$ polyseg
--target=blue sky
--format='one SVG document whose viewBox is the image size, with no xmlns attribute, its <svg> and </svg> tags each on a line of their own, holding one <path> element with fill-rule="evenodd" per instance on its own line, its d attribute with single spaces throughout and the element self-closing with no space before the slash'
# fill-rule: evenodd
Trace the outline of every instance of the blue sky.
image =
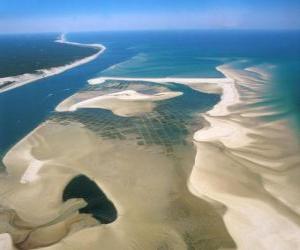
<svg viewBox="0 0 300 250">
<path fill-rule="evenodd" d="M 126 0 L 9 0 L 0 0 L 0 32 L 4 33 L 11 32 L 74 31 L 113 30 L 170 29 L 300 29 L 300 0 Z"/>
</svg>

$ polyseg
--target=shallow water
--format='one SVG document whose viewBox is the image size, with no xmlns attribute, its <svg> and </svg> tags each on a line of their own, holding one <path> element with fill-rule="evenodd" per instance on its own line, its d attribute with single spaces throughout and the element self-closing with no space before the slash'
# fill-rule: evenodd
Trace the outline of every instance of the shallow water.
<svg viewBox="0 0 300 250">
<path fill-rule="evenodd" d="M 256 164 L 269 162 L 261 156 L 259 149 L 266 145 L 266 157 L 272 160 L 276 153 L 282 155 L 280 146 L 269 155 L 269 141 L 276 140 L 276 131 L 288 131 L 291 119 L 299 114 L 297 106 L 298 95 L 295 89 L 297 77 L 293 67 L 297 68 L 299 48 L 296 42 L 300 35 L 296 32 L 287 33 L 269 32 L 191 32 L 110 33 L 86 34 L 70 34 L 69 39 L 80 42 L 89 43 L 102 42 L 108 50 L 93 62 L 57 76 L 24 86 L 1 95 L 1 115 L 6 118 L 1 120 L 1 152 L 6 154 L 4 162 L 8 175 L 1 175 L 1 204 L 4 208 L 4 223 L 0 224 L 2 232 L 9 232 L 13 237 L 15 244 L 22 249 L 28 249 L 49 246 L 44 249 L 83 249 L 88 245 L 90 249 L 98 249 L 100 244 L 105 249 L 214 249 L 232 247 L 241 242 L 234 229 L 234 216 L 230 209 L 231 222 L 226 211 L 232 205 L 221 195 L 234 191 L 236 202 L 254 182 L 256 189 L 250 192 L 253 199 L 260 194 L 257 175 L 261 173 L 244 163 L 254 158 Z M 259 141 L 261 131 L 270 128 L 271 134 L 265 133 L 260 146 L 231 150 L 226 143 L 233 143 L 236 135 L 219 142 L 219 138 L 207 143 L 196 143 L 198 150 L 195 167 L 200 166 L 207 171 L 199 174 L 207 174 L 207 178 L 198 179 L 194 186 L 201 185 L 201 199 L 193 195 L 187 187 L 187 182 L 193 169 L 196 152 L 192 138 L 195 132 L 208 125 L 202 115 L 220 101 L 220 96 L 215 94 L 205 94 L 185 85 L 174 83 L 159 83 L 140 81 L 109 80 L 99 85 L 87 86 L 85 81 L 96 76 L 145 77 L 223 77 L 214 67 L 234 61 L 231 65 L 241 78 L 236 87 L 244 103 L 230 108 L 230 114 L 214 120 L 224 120 L 224 127 L 237 123 L 255 130 L 258 125 L 260 133 L 249 136 Z M 151 108 L 137 114 L 128 112 L 126 116 L 120 116 L 107 109 L 79 109 L 74 112 L 54 112 L 55 107 L 67 98 L 72 102 L 96 96 L 119 92 L 132 89 L 140 93 L 151 95 L 167 91 L 180 92 L 184 94 L 165 100 L 151 103 Z M 94 203 L 87 197 L 83 200 L 64 199 L 64 193 L 69 193 L 70 197 L 83 197 L 65 188 L 80 175 L 84 175 L 96 184 L 105 195 L 104 204 L 113 204 L 117 213 L 116 220 L 109 219 L 109 224 L 101 226 L 101 218 L 93 213 Z M 267 80 L 261 75 L 244 69 L 255 66 L 262 72 L 268 71 L 273 77 Z M 48 120 L 23 140 L 19 140 L 44 120 Z M 222 185 L 216 196 L 211 190 L 217 189 L 220 176 Z M 282 92 L 285 80 L 289 90 Z M 291 75 L 281 73 L 287 67 Z M 131 101 L 130 106 L 139 105 L 138 101 Z M 251 205 L 245 201 L 245 211 Z M 286 198 L 292 197 L 293 190 L 289 195 L 284 194 Z M 237 182 L 240 188 L 231 187 Z M 235 240 L 227 232 L 228 227 Z M 241 155 L 245 158 L 238 164 Z M 257 121 L 250 116 L 259 117 Z M 129 105 L 128 101 L 120 105 Z M 264 173 L 259 178 L 266 178 Z"/>
<path fill-rule="evenodd" d="M 100 137 L 110 139 L 135 140 L 138 145 L 149 145 L 154 144 L 161 145 L 165 145 L 166 149 L 170 151 L 173 145 L 184 145 L 188 136 L 191 136 L 195 130 L 201 126 L 201 118 L 198 112 L 205 112 L 215 103 L 219 100 L 219 96 L 214 94 L 204 94 L 183 85 L 171 83 L 166 86 L 155 83 L 140 82 L 132 83 L 124 81 L 109 81 L 99 86 L 86 88 L 80 93 L 91 92 L 95 92 L 99 95 L 103 95 L 109 93 L 123 91 L 128 89 L 133 90 L 137 90 L 142 93 L 158 93 L 164 90 L 178 91 L 183 93 L 183 95 L 170 100 L 159 102 L 152 112 L 148 112 L 137 117 L 121 117 L 113 114 L 109 111 L 98 109 L 84 109 L 72 112 L 55 113 L 52 119 L 59 122 L 74 121 L 82 123 L 89 129 L 98 134 Z"/>
<path fill-rule="evenodd" d="M 27 199 L 33 197 L 32 188 L 39 191 L 47 182 L 48 190 L 54 184 L 57 191 L 48 195 L 47 200 L 41 199 L 43 206 L 49 207 L 47 213 L 39 215 L 39 220 L 54 223 L 48 213 L 60 213 L 63 194 L 70 193 L 70 197 L 83 197 L 71 193 L 65 180 L 82 173 L 96 182 L 116 208 L 117 216 L 116 221 L 104 227 L 111 232 L 105 239 L 96 235 L 102 230 L 101 226 L 90 225 L 84 218 L 78 223 L 79 218 L 73 223 L 69 222 L 70 217 L 58 220 L 69 231 L 74 232 L 65 240 L 72 249 L 81 249 L 72 240 L 75 234 L 77 239 L 83 237 L 87 227 L 94 231 L 85 242 L 92 249 L 97 249 L 99 243 L 106 249 L 117 249 L 122 245 L 129 249 L 214 249 L 234 245 L 223 224 L 221 217 L 208 204 L 189 193 L 186 185 L 186 181 L 193 165 L 195 151 L 192 144 L 191 137 L 196 128 L 199 128 L 202 119 L 198 112 L 207 110 L 220 99 L 217 95 L 200 93 L 186 86 L 171 83 L 163 86 L 159 84 L 146 82 L 131 83 L 109 82 L 98 87 L 88 88 L 82 92 L 107 92 L 129 89 L 143 89 L 147 92 L 156 92 L 157 88 L 183 92 L 182 96 L 160 102 L 153 111 L 135 117 L 119 117 L 108 111 L 97 109 L 84 109 L 73 112 L 55 113 L 46 124 L 19 144 L 17 148 L 6 156 L 5 163 L 10 174 L 16 176 L 16 167 L 26 169 L 28 160 L 24 156 L 30 154 L 29 162 L 36 160 L 41 162 L 42 166 L 35 181 L 29 180 L 30 187 L 15 188 L 13 197 L 9 194 L 5 196 L 8 205 L 18 196 L 21 202 L 15 208 L 18 214 L 25 211 L 27 224 L 38 220 L 35 214 L 28 211 L 34 209 Z M 27 240 L 17 244 L 26 248 L 44 246 L 39 243 L 43 238 L 51 243 L 53 231 L 50 227 L 39 233 L 34 233 L 48 226 L 32 227 Z M 93 215 L 101 222 L 101 216 L 97 217 L 89 207 L 90 201 L 84 198 L 88 205 L 78 211 Z M 60 242 L 52 249 L 66 249 L 66 243 Z M 50 182 L 54 175 L 62 181 Z M 103 200 L 98 204 L 106 207 L 107 201 Z M 51 206 L 48 200 L 55 201 L 56 207 Z M 125 238 L 118 238 L 117 233 L 125 234 Z M 60 237 L 65 237 L 62 229 L 55 228 L 62 231 Z M 16 232 L 21 235 L 20 229 L 16 228 Z M 84 188 L 89 188 L 84 184 Z M 42 205 L 38 203 L 34 206 Z"/>
</svg>

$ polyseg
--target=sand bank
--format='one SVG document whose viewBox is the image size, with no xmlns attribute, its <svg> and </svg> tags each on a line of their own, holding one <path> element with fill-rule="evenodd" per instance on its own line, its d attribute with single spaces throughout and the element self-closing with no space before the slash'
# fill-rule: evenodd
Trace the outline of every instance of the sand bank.
<svg viewBox="0 0 300 250">
<path fill-rule="evenodd" d="M 287 120 L 283 119 L 267 120 L 263 118 L 272 115 L 279 115 L 281 111 L 276 110 L 276 96 L 271 96 L 268 92 L 269 74 L 255 68 L 237 70 L 228 64 L 218 68 L 225 76 L 234 80 L 234 84 L 223 93 L 222 101 L 211 111 L 204 116 L 210 124 L 208 128 L 197 131 L 194 136 L 197 153 L 193 170 L 189 179 L 188 185 L 191 192 L 200 197 L 207 197 L 224 205 L 226 209 L 224 216 L 224 221 L 238 248 L 243 250 L 262 249 L 300 249 L 300 225 L 299 208 L 300 196 L 298 191 L 300 187 L 299 183 L 295 182 L 295 176 L 300 176 L 300 149 L 297 137 L 292 131 Z M 254 108 L 251 104 L 262 100 L 267 101 L 274 101 L 274 106 Z M 222 112 L 225 108 L 227 113 Z"/>
<path fill-rule="evenodd" d="M 229 75 L 224 78 L 174 78 L 170 77 L 162 78 L 129 78 L 123 77 L 125 78 L 115 77 L 101 77 L 92 79 L 88 81 L 89 84 L 94 85 L 103 83 L 108 80 L 115 80 L 136 82 L 140 81 L 160 83 L 175 83 L 184 84 L 196 90 L 208 93 L 212 93 L 221 94 L 222 92 L 221 101 L 208 113 L 213 114 L 220 116 L 226 115 L 230 112 L 226 108 L 231 105 L 239 102 L 239 95 L 236 90 L 234 85 L 234 81 Z"/>
<path fill-rule="evenodd" d="M 300 147 L 289 127 L 287 120 L 281 119 L 263 119 L 276 111 L 273 106 L 256 109 L 257 117 L 246 117 L 253 111 L 252 103 L 273 101 L 274 96 L 268 94 L 268 75 L 253 67 L 249 70 L 235 68 L 230 65 L 224 65 L 218 68 L 226 77 L 211 79 L 159 78 L 99 78 L 90 80 L 89 84 L 102 84 L 107 80 L 158 82 L 167 84 L 171 82 L 185 84 L 196 90 L 211 93 L 222 93 L 222 99 L 212 110 L 203 115 L 209 126 L 196 132 L 193 137 L 197 152 L 195 160 L 192 146 L 177 146 L 174 150 L 174 158 L 162 154 L 162 146 L 138 146 L 131 141 L 103 139 L 98 137 L 81 124 L 73 124 L 63 125 L 55 123 L 48 123 L 40 127 L 14 147 L 4 158 L 4 163 L 8 170 L 8 177 L 4 178 L 0 186 L 3 191 L 1 203 L 5 205 L 7 211 L 12 208 L 20 219 L 13 223 L 13 229 L 9 230 L 14 242 L 28 248 L 32 246 L 50 250 L 75 249 L 81 250 L 87 246 L 91 249 L 99 249 L 99 244 L 104 249 L 188 249 L 187 241 L 197 249 L 215 249 L 219 246 L 230 245 L 222 224 L 214 210 L 201 199 L 211 202 L 222 216 L 226 226 L 238 248 L 243 250 L 296 249 L 300 248 L 300 232 L 299 209 L 300 205 L 299 180 Z M 83 174 L 94 180 L 116 207 L 118 214 L 117 220 L 107 225 L 100 225 L 88 215 L 84 218 L 77 210 L 86 204 L 77 198 L 71 203 L 64 204 L 61 200 L 61 195 L 66 184 L 77 174 Z M 160 97 L 156 95 L 145 95 L 134 91 L 124 92 L 94 96 L 90 93 L 67 100 L 59 105 L 60 109 L 69 110 L 74 104 L 93 106 L 104 100 L 119 99 L 123 101 L 116 106 L 128 106 L 128 103 Z M 11 218 L 5 220 L 3 234 L 11 225 Z M 18 227 L 19 224 L 30 226 L 29 230 Z M 35 196 L 40 198 L 35 204 L 31 203 Z M 188 178 L 188 190 L 185 184 Z M 45 192 L 50 195 L 45 197 Z"/>
<path fill-rule="evenodd" d="M 132 81 L 144 81 L 148 82 L 165 83 L 171 82 L 178 83 L 194 84 L 201 83 L 226 83 L 231 82 L 231 79 L 225 78 L 174 78 L 170 77 L 160 78 L 138 78 L 118 77 L 99 77 L 92 79 L 88 80 L 88 83 L 92 85 L 100 84 L 108 80 Z"/>
<path fill-rule="evenodd" d="M 97 58 L 100 54 L 104 52 L 106 48 L 100 44 L 85 44 L 70 42 L 65 39 L 65 35 L 61 35 L 59 39 L 54 42 L 57 42 L 67 44 L 84 47 L 90 47 L 99 49 L 98 52 L 90 56 L 78 60 L 66 65 L 44 69 L 37 70 L 35 73 L 28 73 L 16 76 L 12 76 L 8 77 L 0 78 L 0 93 L 10 90 L 14 88 L 19 87 L 28 83 L 42 79 L 51 76 L 59 74 L 73 68 L 89 62 Z"/>
<path fill-rule="evenodd" d="M 261 250 L 276 249 L 281 250 L 300 249 L 300 219 L 299 215 L 300 199 L 299 191 L 300 185 L 297 180 L 300 175 L 300 146 L 296 136 L 290 126 L 286 111 L 277 108 L 280 104 L 276 95 L 270 94 L 271 74 L 266 69 L 274 67 L 272 65 L 247 67 L 238 69 L 230 64 L 226 64 L 216 68 L 226 76 L 222 79 L 172 78 L 124 78 L 102 77 L 88 81 L 91 85 L 100 84 L 108 80 L 147 81 L 162 83 L 174 82 L 188 85 L 197 90 L 212 93 L 222 93 L 221 101 L 211 110 L 204 115 L 210 126 L 194 133 L 194 142 L 197 148 L 197 153 L 194 166 L 188 181 L 188 186 L 191 192 L 197 196 L 212 202 L 220 212 L 220 206 L 226 209 L 221 209 L 226 226 L 237 245 L 237 249 L 248 250 L 256 249 Z M 272 103 L 272 105 L 264 106 L 265 102 Z M 284 118 L 279 118 L 281 113 L 285 114 Z"/>
<path fill-rule="evenodd" d="M 79 94 L 77 94 L 67 99 L 57 106 L 56 111 L 62 112 L 65 111 L 74 111 L 80 108 L 98 108 L 110 110 L 115 114 L 121 116 L 134 116 L 149 112 L 151 112 L 156 106 L 156 102 L 176 97 L 183 94 L 180 92 L 161 92 L 156 94 L 150 95 L 139 93 L 134 90 L 124 90 L 126 91 L 117 92 L 109 94 L 97 96 L 96 97 L 84 98 L 86 96 Z"/>
<path fill-rule="evenodd" d="M 24 249 L 70 249 L 81 250 L 87 247 L 92 250 L 101 248 L 106 249 L 144 249 L 148 250 L 164 248 L 171 249 L 188 249 L 187 242 L 199 248 L 206 246 L 213 249 L 230 241 L 220 218 L 207 204 L 190 194 L 185 186 L 186 176 L 182 171 L 188 166 L 192 167 L 193 157 L 192 145 L 188 147 L 177 147 L 175 154 L 179 157 L 171 158 L 162 153 L 162 146 L 137 146 L 134 142 L 123 140 L 103 140 L 80 124 L 71 123 L 62 125 L 54 122 L 47 122 L 39 127 L 15 146 L 4 158 L 4 163 L 7 168 L 7 176 L 3 177 L 0 183 L 1 193 L 1 205 L 6 207 L 1 213 L 0 233 L 7 232 L 12 236 L 15 245 L 20 246 Z M 62 201 L 63 190 L 74 176 L 84 174 L 96 183 L 113 203 L 118 211 L 118 217 L 113 223 L 101 225 L 88 214 L 78 214 L 78 210 L 86 205 L 81 199 Z M 29 163 L 36 160 L 44 162 L 43 166 L 37 171 L 38 178 L 24 184 L 19 182 L 30 167 Z M 188 241 L 184 235 L 189 235 Z M 194 218 L 199 218 L 200 222 Z"/>
<path fill-rule="evenodd" d="M 71 199 L 63 203 L 62 200 L 62 194 L 66 184 L 75 176 L 79 174 L 77 171 L 68 167 L 67 161 L 72 167 L 70 153 L 75 162 L 86 154 L 84 147 L 80 148 L 69 145 L 69 149 L 64 150 L 59 146 L 58 139 L 54 134 L 58 135 L 65 130 L 60 126 L 47 122 L 40 126 L 22 140 L 5 155 L 3 162 L 7 169 L 7 173 L 1 176 L 0 215 L 1 219 L 0 228 L 1 233 L 6 232 L 10 234 L 15 245 L 22 249 L 30 249 L 40 246 L 46 246 L 60 240 L 72 231 L 75 232 L 83 228 L 100 224 L 89 215 L 79 214 L 78 210 L 86 206 L 86 202 L 81 199 Z M 64 133 L 66 141 L 70 137 L 78 136 L 83 144 L 87 141 L 88 135 L 82 131 L 80 124 L 74 124 L 71 132 L 65 131 Z M 39 162 L 38 168 L 31 166 L 34 162 Z"/>
</svg>

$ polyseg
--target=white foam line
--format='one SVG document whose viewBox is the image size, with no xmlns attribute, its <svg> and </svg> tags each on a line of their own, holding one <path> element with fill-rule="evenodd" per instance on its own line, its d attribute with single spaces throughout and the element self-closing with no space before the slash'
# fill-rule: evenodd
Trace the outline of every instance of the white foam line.
<svg viewBox="0 0 300 250">
<path fill-rule="evenodd" d="M 92 55 L 63 66 L 55 67 L 44 69 L 37 70 L 36 73 L 26 73 L 21 75 L 8 77 L 0 78 L 0 93 L 13 89 L 34 81 L 40 80 L 40 79 L 59 74 L 71 69 L 87 63 L 95 59 L 106 50 L 105 46 L 101 44 L 85 44 L 73 42 L 70 42 L 65 39 L 64 33 L 59 39 L 54 42 L 84 47 L 88 47 L 95 48 L 99 49 L 99 51 Z M 13 82 L 8 85 L 1 88 L 2 85 L 8 82 Z"/>
</svg>

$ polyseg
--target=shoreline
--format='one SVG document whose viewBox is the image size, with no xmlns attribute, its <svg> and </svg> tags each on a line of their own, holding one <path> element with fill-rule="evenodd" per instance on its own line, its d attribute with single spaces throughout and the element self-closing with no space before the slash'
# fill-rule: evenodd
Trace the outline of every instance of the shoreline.
<svg viewBox="0 0 300 250">
<path fill-rule="evenodd" d="M 16 151 L 6 158 L 6 165 L 9 170 L 9 176 L 14 177 L 14 185 L 21 188 L 10 200 L 16 210 L 17 214 L 22 214 L 25 220 L 36 223 L 38 214 L 34 213 L 36 206 L 43 211 L 42 215 L 56 210 L 56 206 L 61 206 L 61 193 L 70 181 L 69 174 L 83 174 L 97 183 L 117 208 L 119 218 L 111 224 L 81 230 L 76 234 L 67 235 L 62 241 L 53 242 L 56 245 L 49 247 L 63 246 L 65 242 L 72 242 L 84 238 L 84 231 L 94 232 L 89 234 L 91 239 L 99 246 L 99 242 L 95 236 L 99 235 L 99 240 L 108 244 L 107 249 L 118 249 L 128 245 L 133 241 L 137 242 L 138 248 L 149 249 L 158 249 L 165 241 L 169 249 L 186 249 L 186 243 L 182 232 L 191 232 L 192 237 L 197 238 L 197 233 L 193 231 L 194 226 L 204 234 L 204 240 L 208 238 L 207 234 L 219 238 L 223 242 L 231 241 L 220 217 L 212 209 L 189 193 L 185 184 L 187 176 L 174 172 L 174 164 L 180 164 L 181 160 L 176 160 L 160 152 L 164 146 L 154 146 L 150 151 L 148 147 L 133 145 L 127 141 L 103 140 L 87 129 L 83 123 L 75 127 L 73 123 L 68 125 L 55 123 L 39 129 L 24 141 L 15 146 Z M 182 158 L 182 163 L 188 161 L 184 166 L 192 166 L 194 151 L 191 143 L 181 155 L 181 146 L 174 152 L 179 152 Z M 53 233 L 58 234 L 58 230 L 45 227 L 45 237 L 42 228 L 38 230 L 43 238 L 51 242 Z M 215 225 L 216 230 L 210 231 L 211 223 L 205 223 L 204 228 L 196 221 L 194 216 L 204 217 Z M 194 215 L 188 217 L 183 225 L 180 212 L 189 208 Z M 39 235 L 32 233 L 32 237 L 25 241 L 27 245 L 41 242 Z M 165 221 L 165 214 L 169 214 L 170 205 L 174 204 L 182 204 L 179 208 L 175 207 L 173 212 L 174 216 Z M 120 247 L 114 247 L 119 238 L 119 232 L 125 236 L 120 241 Z M 90 249 L 98 249 L 86 239 L 83 244 L 88 245 Z M 74 228 L 67 219 L 61 223 L 69 228 Z M 40 168 L 30 162 L 34 162 L 38 160 L 44 165 Z M 174 199 L 169 192 L 176 192 L 179 198 Z M 106 236 L 102 235 L 103 230 L 109 230 L 110 234 Z M 210 244 L 222 244 L 215 240 L 209 240 Z M 173 225 L 175 218 L 178 222 L 180 229 Z M 141 203 L 140 199 L 147 196 L 147 201 Z M 31 206 L 31 199 L 38 198 L 36 202 Z M 51 190 L 48 196 L 44 196 L 45 190 Z M 24 176 L 25 184 L 18 182 Z M 43 199 L 51 200 L 51 206 L 45 201 Z M 194 210 L 195 207 L 200 207 L 202 211 Z M 43 222 L 50 220 L 43 216 Z M 136 221 L 140 221 L 136 230 Z M 32 173 L 34 178 L 28 178 Z M 75 223 L 75 230 L 79 227 Z M 65 236 L 59 233 L 60 238 Z M 160 88 L 160 93 L 165 91 Z M 87 224 L 85 219 L 82 224 Z M 11 198 L 8 194 L 7 199 Z"/>
<path fill-rule="evenodd" d="M 293 181 L 293 176 L 299 172 L 296 167 L 300 163 L 299 150 L 299 145 L 292 130 L 289 126 L 287 119 L 279 119 L 272 121 L 263 120 L 271 113 L 280 114 L 277 108 L 260 106 L 255 108 L 248 104 L 262 98 L 272 101 L 272 97 L 266 97 L 268 93 L 268 74 L 259 70 L 244 68 L 240 70 L 224 65 L 217 68 L 228 78 L 233 79 L 233 89 L 224 88 L 223 99 L 212 109 L 203 116 L 211 125 L 194 133 L 194 141 L 197 151 L 194 167 L 188 181 L 188 187 L 194 195 L 203 198 L 207 197 L 226 207 L 226 211 L 223 215 L 224 221 L 239 250 L 250 249 L 268 250 L 272 245 L 274 249 L 286 250 L 300 247 L 300 240 L 297 236 L 300 232 L 299 210 L 297 203 L 298 197 L 295 193 L 299 187 Z M 254 111 L 255 116 L 246 116 Z M 261 221 L 264 221 L 264 227 L 261 226 Z M 250 74 L 256 73 L 255 78 Z"/>
<path fill-rule="evenodd" d="M 71 69 L 87 63 L 94 60 L 107 49 L 103 44 L 85 44 L 67 41 L 63 33 L 58 39 L 54 41 L 54 42 L 72 45 L 84 47 L 90 47 L 99 49 L 98 52 L 90 56 L 80 59 L 68 64 L 61 66 L 44 69 L 36 70 L 36 73 L 27 73 L 15 76 L 11 76 L 0 78 L 0 93 L 2 93 L 10 90 L 24 85 L 41 79 L 59 74 Z"/>
<path fill-rule="evenodd" d="M 159 83 L 166 84 L 170 82 L 186 85 L 197 91 L 208 93 L 216 94 L 220 94 L 221 98 L 220 102 L 215 105 L 212 110 L 208 111 L 211 115 L 221 116 L 228 113 L 227 108 L 232 105 L 240 102 L 239 97 L 234 85 L 234 80 L 230 77 L 224 74 L 225 78 L 179 78 L 175 77 L 155 78 L 148 78 L 118 77 L 99 77 L 88 80 L 89 85 L 95 85 L 103 83 L 107 80 L 133 81 L 137 81 L 154 82 Z M 216 69 L 222 73 L 220 66 Z"/>
<path fill-rule="evenodd" d="M 291 128 L 287 118 L 268 121 L 262 118 L 281 113 L 276 108 L 276 97 L 270 96 L 268 90 L 270 75 L 262 69 L 253 67 L 249 68 L 237 69 L 226 63 L 216 68 L 225 76 L 221 78 L 145 78 L 99 77 L 88 81 L 91 85 L 103 83 L 107 80 L 146 81 L 161 83 L 173 82 L 186 85 L 201 92 L 221 94 L 221 100 L 210 110 L 202 115 L 207 122 L 207 126 L 195 132 L 193 138 L 194 144 L 197 150 L 194 166 L 187 182 L 187 186 L 192 194 L 211 203 L 225 208 L 226 213 L 222 213 L 224 222 L 239 250 L 249 250 L 253 249 L 268 250 L 272 244 L 277 246 L 272 249 L 281 250 L 287 250 L 300 247 L 300 240 L 298 236 L 300 232 L 299 201 L 300 195 L 296 194 L 300 185 L 294 181 L 295 175 L 299 177 L 300 173 L 296 166 L 300 164 L 300 147 Z M 274 106 L 266 107 L 262 105 L 253 108 L 250 104 L 262 100 L 274 101 Z M 264 226 L 260 227 L 263 220 Z"/>
<path fill-rule="evenodd" d="M 72 112 L 78 109 L 83 108 L 97 108 L 104 109 L 112 111 L 116 115 L 127 117 L 134 116 L 145 113 L 150 112 L 155 108 L 157 102 L 160 101 L 169 99 L 174 98 L 183 94 L 182 92 L 161 92 L 157 94 L 149 95 L 140 93 L 134 90 L 127 90 L 114 93 L 103 95 L 91 97 L 84 99 L 80 101 L 80 95 L 76 94 L 68 98 L 62 102 L 54 109 L 58 112 Z M 74 103 L 73 99 L 77 100 Z"/>
<path fill-rule="evenodd" d="M 154 82 L 165 84 L 172 82 L 186 85 L 200 92 L 221 94 L 221 100 L 211 109 L 205 113 L 199 113 L 206 121 L 208 125 L 194 133 L 193 140 L 196 150 L 194 165 L 186 183 L 190 193 L 216 206 L 216 211 L 223 210 L 221 214 L 227 229 L 237 246 L 237 250 L 269 250 L 271 246 L 276 250 L 288 250 L 300 247 L 300 220 L 299 215 L 300 195 L 297 191 L 300 187 L 298 180 L 300 172 L 297 168 L 300 162 L 300 146 L 294 141 L 293 132 L 289 129 L 287 118 L 270 121 L 262 119 L 271 112 L 277 114 L 276 105 L 254 107 L 250 105 L 258 100 L 271 101 L 277 97 L 269 95 L 267 74 L 259 69 L 251 68 L 238 69 L 229 64 L 225 64 L 216 68 L 224 75 L 224 78 L 141 78 L 99 77 L 88 81 L 90 85 L 103 83 L 107 80 L 140 81 Z M 26 166 L 26 170 L 19 174 L 21 183 L 34 183 L 38 180 L 40 170 L 47 171 L 40 165 L 48 162 L 34 161 Z M 131 90 L 127 90 L 103 96 L 95 97 L 92 101 L 115 98 L 123 98 L 132 100 L 153 98 L 153 96 L 139 95 Z M 105 194 L 110 194 L 114 187 L 106 187 L 105 183 L 101 183 L 100 188 L 104 188 Z M 113 194 L 109 196 L 119 211 L 118 199 Z M 19 143 L 8 152 L 18 151 Z M 70 137 L 78 137 L 79 128 Z M 107 148 L 108 152 L 117 145 L 112 144 Z M 89 99 L 80 104 L 90 104 Z M 249 116 L 249 114 L 254 112 L 255 116 Z M 58 132 L 55 128 L 53 135 Z"/>
</svg>

